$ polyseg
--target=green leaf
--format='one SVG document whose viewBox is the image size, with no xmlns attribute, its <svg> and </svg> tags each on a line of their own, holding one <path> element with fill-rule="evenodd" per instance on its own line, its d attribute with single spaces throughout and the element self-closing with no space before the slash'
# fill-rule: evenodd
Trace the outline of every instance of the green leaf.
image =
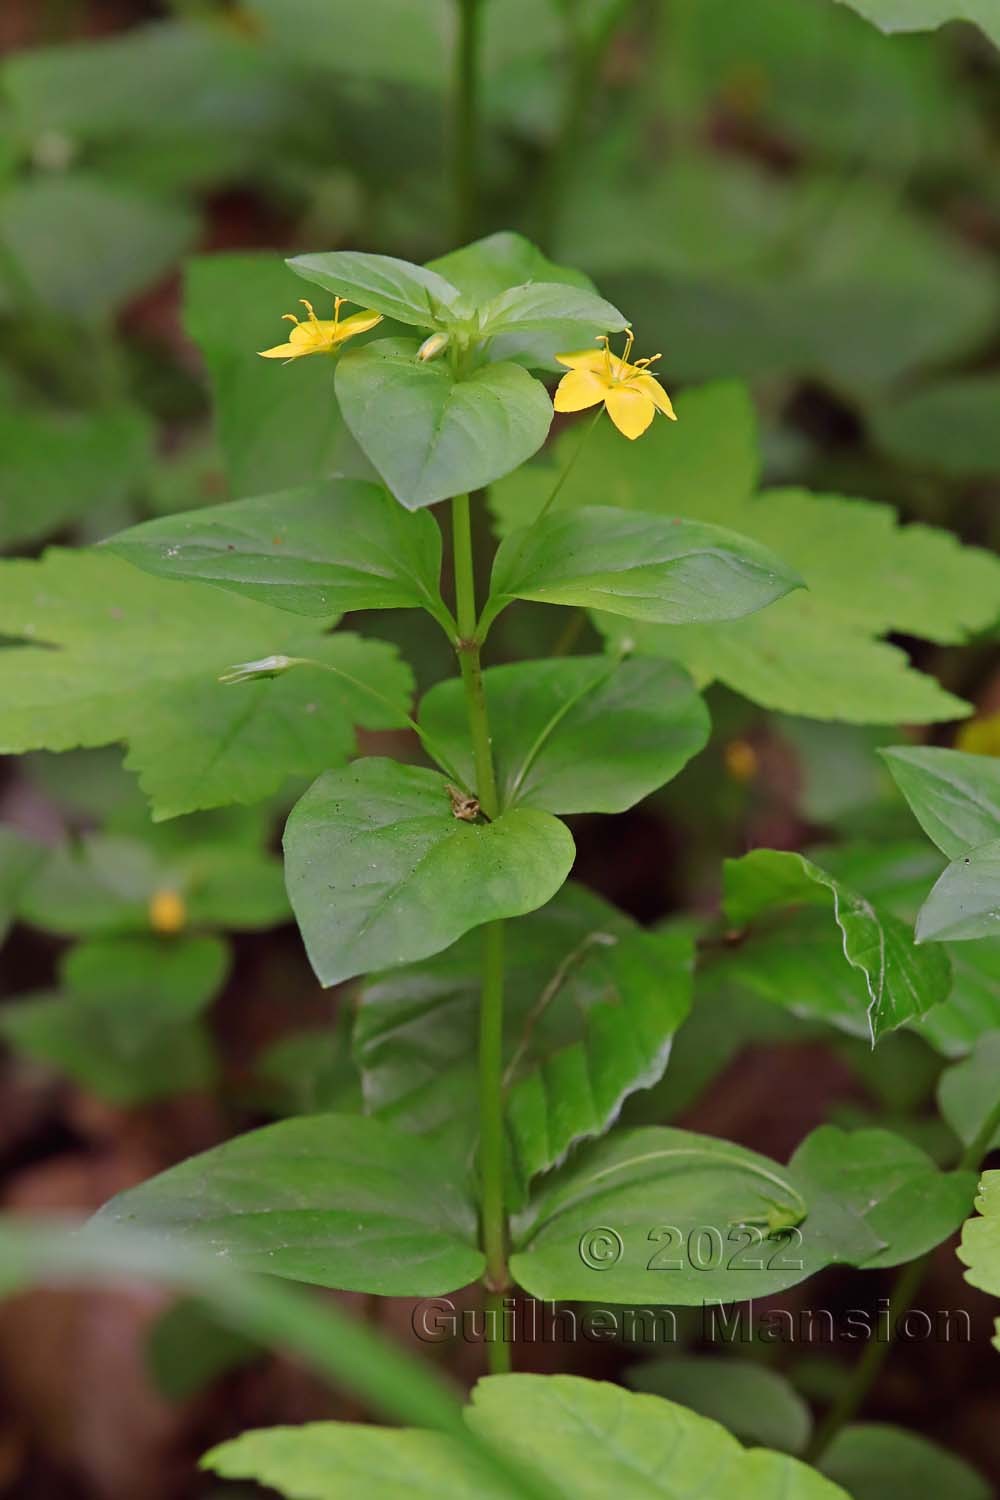
<svg viewBox="0 0 1000 1500">
<path fill-rule="evenodd" d="M 1000 920 L 1000 839 L 994 839 L 952 861 L 933 887 L 917 917 L 916 936 L 918 942 L 962 941 L 997 937 Z"/>
<path fill-rule="evenodd" d="M 976 941 L 945 944 L 952 968 L 952 988 L 946 1002 L 935 1007 L 922 1021 L 921 1030 L 930 1042 L 946 1056 L 952 1057 L 966 1054 L 983 1034 L 1000 1029 L 1000 943 L 995 938 Z"/>
<path fill-rule="evenodd" d="M 352 610 L 425 607 L 439 619 L 445 614 L 440 595 L 441 536 L 432 516 L 409 514 L 375 485 L 349 480 L 329 480 L 323 483 L 153 520 L 113 537 L 109 548 L 137 566 L 164 577 L 213 583 L 274 607 L 302 614 L 328 617 Z"/>
<path fill-rule="evenodd" d="M 987 553 L 960 546 L 951 534 L 914 524 L 901 528 L 887 506 L 791 489 L 751 495 L 755 466 L 751 408 L 736 386 L 719 385 L 681 395 L 677 423 L 655 423 L 640 443 L 627 444 L 605 423 L 588 438 L 585 459 L 572 470 L 553 507 L 552 515 L 610 501 L 622 509 L 678 513 L 694 521 L 726 527 L 769 548 L 802 576 L 807 588 L 744 620 L 707 625 L 628 625 L 598 616 L 598 624 L 613 640 L 628 637 L 642 653 L 680 660 L 702 686 L 716 679 L 766 707 L 793 714 L 877 724 L 947 720 L 967 714 L 969 706 L 910 668 L 905 652 L 876 638 L 891 631 L 949 644 L 992 625 L 1000 613 L 1000 563 Z M 491 502 L 505 532 L 537 516 L 580 438 L 570 431 L 552 444 L 553 465 L 531 465 L 495 487 Z"/>
<path fill-rule="evenodd" d="M 157 1390 L 171 1402 L 180 1403 L 188 1400 L 213 1384 L 222 1376 L 259 1358 L 263 1350 L 257 1342 L 221 1323 L 208 1306 L 194 1298 L 182 1298 L 169 1307 L 154 1324 L 145 1346 L 145 1363 Z"/>
<path fill-rule="evenodd" d="M 516 532 L 502 542 L 494 562 L 490 597 L 483 614 L 488 623 L 515 598 L 595 608 L 638 621 L 681 623 L 726 620 L 760 610 L 802 584 L 797 574 L 766 548 L 720 527 L 596 506 L 565 514 L 549 514 L 529 529 Z"/>
<path fill-rule="evenodd" d="M 127 499 L 134 485 L 151 468 L 152 428 L 146 416 L 135 407 L 117 406 L 86 413 L 65 413 L 12 405 L 0 415 L 0 492 L 4 498 L 0 524 L 0 546 L 9 547 L 37 540 L 104 505 L 110 509 Z"/>
<path fill-rule="evenodd" d="M 1000 407 L 1000 378 L 988 375 L 955 378 L 927 384 L 910 394 L 871 408 L 869 415 L 875 441 L 897 463 L 959 479 L 995 474 L 1000 467 L 1000 440 L 995 414 Z"/>
<path fill-rule="evenodd" d="M 672 778 L 706 743 L 710 727 L 707 710 L 686 675 L 667 663 L 594 656 L 521 663 L 487 669 L 484 678 L 501 806 L 523 805 L 562 814 L 622 812 Z M 452 678 L 435 685 L 420 702 L 420 722 L 470 786 L 475 780 L 462 683 Z"/>
<path fill-rule="evenodd" d="M 1000 761 L 988 756 L 923 746 L 903 746 L 884 749 L 880 753 L 925 833 L 950 860 L 981 845 L 1000 837 Z"/>
<path fill-rule="evenodd" d="M 759 1362 L 732 1358 L 672 1356 L 650 1360 L 632 1367 L 626 1372 L 629 1385 L 634 1389 L 667 1398 L 717 1422 L 742 1441 L 798 1454 L 805 1449 L 813 1426 L 809 1407 L 785 1376 Z"/>
<path fill-rule="evenodd" d="M 424 1141 L 397 1133 L 381 1122 L 352 1115 L 311 1115 L 283 1121 L 239 1137 L 199 1155 L 114 1198 L 94 1219 L 97 1227 L 131 1223 L 170 1244 L 208 1248 L 240 1269 L 259 1271 L 323 1286 L 390 1296 L 434 1296 L 464 1285 L 479 1276 L 484 1260 L 476 1245 L 476 1214 L 462 1184 L 445 1176 L 439 1153 Z"/>
<path fill-rule="evenodd" d="M 797 1149 L 789 1164 L 808 1201 L 839 1199 L 844 1213 L 860 1215 L 883 1243 L 883 1248 L 859 1262 L 865 1269 L 891 1267 L 911 1261 L 946 1240 L 966 1217 L 975 1187 L 975 1173 L 967 1171 L 940 1172 L 928 1155 L 903 1137 L 887 1130 L 871 1129 L 848 1132 L 827 1124 L 813 1131 Z"/>
<path fill-rule="evenodd" d="M 1000 1101 L 1000 1029 L 981 1036 L 969 1056 L 946 1070 L 939 1079 L 937 1095 L 940 1112 L 966 1147 L 976 1140 Z M 1000 1126 L 985 1149 L 996 1149 L 1000 1144 Z"/>
<path fill-rule="evenodd" d="M 965 1278 L 970 1284 L 994 1296 L 1000 1297 L 1000 1171 L 984 1171 L 979 1183 L 979 1191 L 975 1204 L 978 1216 L 967 1219 L 963 1226 L 961 1242 L 957 1252 L 959 1258 L 966 1267 Z M 1000 1318 L 993 1344 L 1000 1350 Z"/>
<path fill-rule="evenodd" d="M 503 291 L 478 309 L 478 331 L 481 338 L 544 332 L 553 324 L 579 324 L 585 334 L 581 341 L 584 345 L 592 344 L 598 334 L 620 331 L 627 326 L 627 321 L 617 308 L 589 290 L 564 284 L 532 282 Z"/>
<path fill-rule="evenodd" d="M 996 46 L 1000 47 L 1000 19 L 991 0 L 842 0 L 882 30 L 889 33 L 933 30 L 951 21 L 966 21 L 977 25 Z"/>
<path fill-rule="evenodd" d="M 513 1461 L 539 1476 L 551 1500 L 603 1500 L 611 1493 L 625 1500 L 698 1500 L 710 1491 L 751 1500 L 849 1500 L 844 1491 L 793 1458 L 763 1449 L 748 1452 L 718 1424 L 660 1398 L 573 1376 L 505 1375 L 479 1381 L 465 1420 L 482 1439 L 500 1445 Z M 361 1492 L 431 1494 L 438 1500 L 513 1500 L 517 1489 L 486 1482 L 452 1439 L 421 1432 L 339 1423 L 315 1423 L 295 1429 L 279 1428 L 246 1433 L 208 1453 L 203 1464 L 227 1479 L 252 1479 L 298 1500 L 351 1500 Z"/>
<path fill-rule="evenodd" d="M 424 267 L 389 256 L 348 251 L 338 251 L 322 254 L 300 255 L 286 262 L 295 274 L 364 309 L 372 309 L 397 322 L 420 328 L 433 329 L 448 327 L 455 317 L 460 300 L 457 289 L 441 275 Z"/>
<path fill-rule="evenodd" d="M 23 892 L 46 855 L 42 846 L 30 842 L 7 825 L 0 825 L 0 944 L 4 941 L 20 905 Z"/>
<path fill-rule="evenodd" d="M 259 359 L 257 352 L 283 340 L 281 315 L 297 307 L 302 283 L 270 252 L 245 252 L 196 257 L 187 263 L 185 275 L 184 320 L 186 330 L 202 352 L 210 376 L 217 433 L 233 496 L 252 496 L 326 478 L 336 471 L 366 477 L 348 451 L 351 445 L 333 398 L 332 365 L 320 358 L 299 360 L 277 370 L 272 362 Z"/>
<path fill-rule="evenodd" d="M 515 808 L 490 823 L 468 823 L 453 816 L 445 778 L 435 772 L 374 757 L 320 777 L 291 812 L 284 836 L 287 888 L 314 970 L 326 986 L 372 969 L 372 960 L 389 967 L 427 957 L 449 946 L 471 928 L 495 919 L 521 915 L 546 903 L 564 882 L 574 859 L 574 845 L 567 828 L 551 815 L 528 808 Z"/>
<path fill-rule="evenodd" d="M 575 1142 L 608 1129 L 629 1093 L 655 1083 L 668 1063 L 673 1035 L 690 1008 L 692 955 L 690 938 L 683 934 L 647 933 L 587 889 L 569 882 L 549 904 L 509 927 L 505 937 L 506 994 L 503 1049 L 508 1139 L 517 1188 L 561 1159 Z M 362 1071 L 366 1106 L 401 1128 L 435 1136 L 441 1149 L 453 1141 L 464 1159 L 478 1134 L 478 1076 L 476 1064 L 482 974 L 479 935 L 474 932 L 435 958 L 372 978 L 361 992 L 354 1033 L 355 1056 Z"/>
<path fill-rule="evenodd" d="M 990 1500 L 992 1489 L 968 1463 L 917 1433 L 883 1424 L 858 1424 L 847 1427 L 836 1435 L 818 1464 L 822 1473 L 849 1493 L 853 1500 L 910 1500 L 919 1494 L 939 1494 L 951 1500 Z"/>
<path fill-rule="evenodd" d="M 411 510 L 487 485 L 527 460 L 545 442 L 553 409 L 544 387 L 516 363 L 482 365 L 464 380 L 456 380 L 447 362 L 417 360 L 418 343 L 405 339 L 383 339 L 346 351 L 337 362 L 336 390 L 342 413 L 356 440 L 398 500 Z"/>
<path fill-rule="evenodd" d="M 725 864 L 725 912 L 730 923 L 740 927 L 762 922 L 759 936 L 752 927 L 744 945 L 726 964 L 741 981 L 769 999 L 817 1014 L 857 1032 L 866 1022 L 873 1044 L 881 1034 L 924 1014 L 948 995 L 951 974 L 947 956 L 938 949 L 918 950 L 907 925 L 799 853 L 760 849 Z M 825 986 L 826 972 L 836 973 L 843 959 L 859 974 L 859 983 L 850 990 Z M 813 908 L 822 908 L 822 920 L 817 922 Z"/>
<path fill-rule="evenodd" d="M 181 206 L 121 188 L 82 173 L 46 174 L 22 179 L 5 192 L 0 209 L 0 248 L 16 267 L 27 294 L 49 312 L 77 320 L 104 320 L 166 273 L 193 242 L 197 228 L 193 215 Z M 72 236 L 65 235 L 66 225 L 73 225 Z"/>
<path fill-rule="evenodd" d="M 275 1116 L 322 1113 L 362 1113 L 360 1078 L 351 1055 L 350 1035 L 353 1016 L 351 1007 L 338 1007 L 336 1021 L 322 1029 L 312 1027 L 287 1033 L 265 1050 L 255 1061 L 255 1073 L 266 1085 L 266 1105 Z"/>
<path fill-rule="evenodd" d="M 0 1032 L 19 1051 L 67 1075 L 85 1089 L 118 1106 L 130 1106 L 164 1096 L 207 1087 L 216 1073 L 211 1042 L 197 1019 L 222 984 L 228 964 L 227 948 L 215 938 L 138 938 L 97 939 L 72 949 L 62 967 L 62 995 L 17 999 L 0 1009 Z"/>
<path fill-rule="evenodd" d="M 60 845 L 48 855 L 22 893 L 18 910 L 23 920 L 46 931 L 69 936 L 113 936 L 150 933 L 153 923 L 152 902 L 159 893 L 170 893 L 181 901 L 181 922 L 188 927 L 267 928 L 286 919 L 287 911 L 280 862 L 261 851 L 233 846 L 192 843 L 162 856 L 147 843 L 119 835 L 92 834 L 75 845 Z"/>
<path fill-rule="evenodd" d="M 383 729 L 404 723 L 412 689 L 412 676 L 391 647 L 343 633 L 327 638 L 287 613 L 206 585 L 155 579 L 108 553 L 50 551 L 42 562 L 19 561 L 0 564 L 0 634 L 31 643 L 0 649 L 0 749 L 13 754 L 32 749 L 60 750 L 125 741 L 129 745 L 128 768 L 137 771 L 158 817 L 269 796 L 292 774 L 307 776 L 354 752 L 354 724 Z M 272 678 L 237 684 L 219 683 L 220 675 L 237 664 L 285 652 L 325 662 L 355 679 L 354 685 L 326 669 L 303 667 Z"/>
<path fill-rule="evenodd" d="M 889 1265 L 911 1259 L 950 1235 L 967 1211 L 975 1179 L 968 1173 L 941 1174 L 924 1152 L 883 1130 L 846 1133 L 825 1126 L 808 1137 L 786 1168 L 730 1142 L 681 1130 L 654 1128 L 623 1131 L 576 1154 L 564 1168 L 544 1179 L 525 1212 L 515 1218 L 512 1275 L 531 1295 L 547 1299 L 703 1306 L 761 1298 L 799 1283 L 825 1266 L 843 1262 L 863 1267 Z"/>
</svg>

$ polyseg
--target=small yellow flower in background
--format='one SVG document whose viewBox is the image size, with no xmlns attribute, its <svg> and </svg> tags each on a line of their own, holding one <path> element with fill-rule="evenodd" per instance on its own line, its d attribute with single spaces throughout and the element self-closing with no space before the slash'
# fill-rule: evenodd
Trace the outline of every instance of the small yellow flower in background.
<svg viewBox="0 0 1000 1500">
<path fill-rule="evenodd" d="M 561 412 L 579 411 L 603 402 L 615 426 L 629 439 L 635 440 L 649 427 L 657 410 L 672 420 L 676 418 L 669 396 L 648 369 L 661 355 L 628 363 L 634 335 L 628 329 L 623 355 L 619 357 L 612 353 L 607 335 L 599 339 L 604 348 L 554 356 L 571 372 L 561 379 L 554 396 L 554 410 Z"/>
<path fill-rule="evenodd" d="M 183 930 L 187 920 L 187 909 L 183 898 L 176 890 L 165 888 L 155 892 L 149 901 L 148 914 L 150 925 L 155 932 L 162 935 L 173 935 Z"/>
<path fill-rule="evenodd" d="M 753 745 L 745 739 L 735 739 L 727 743 L 724 749 L 724 762 L 727 773 L 733 780 L 743 783 L 753 780 L 759 772 L 759 757 Z"/>
<path fill-rule="evenodd" d="M 961 727 L 958 732 L 955 743 L 957 749 L 965 752 L 1000 757 L 1000 713 L 995 713 L 988 716 L 974 719 Z"/>
<path fill-rule="evenodd" d="M 311 303 L 305 299 L 300 299 L 309 316 L 303 321 L 293 314 L 282 315 L 284 319 L 294 325 L 287 342 L 258 353 L 263 358 L 281 358 L 287 361 L 313 354 L 331 353 L 343 342 L 376 326 L 382 319 L 382 314 L 368 309 L 340 320 L 340 310 L 346 299 L 334 297 L 334 318 L 330 320 L 319 320 Z"/>
</svg>

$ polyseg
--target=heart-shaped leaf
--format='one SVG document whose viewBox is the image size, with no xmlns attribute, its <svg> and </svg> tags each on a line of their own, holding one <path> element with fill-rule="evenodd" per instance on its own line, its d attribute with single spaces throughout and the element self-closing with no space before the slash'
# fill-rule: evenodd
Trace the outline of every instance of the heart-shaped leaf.
<svg viewBox="0 0 1000 1500">
<path fill-rule="evenodd" d="M 988 842 L 1000 838 L 1000 761 L 992 757 L 927 746 L 896 746 L 879 751 L 924 831 L 950 860 Z"/>
</svg>

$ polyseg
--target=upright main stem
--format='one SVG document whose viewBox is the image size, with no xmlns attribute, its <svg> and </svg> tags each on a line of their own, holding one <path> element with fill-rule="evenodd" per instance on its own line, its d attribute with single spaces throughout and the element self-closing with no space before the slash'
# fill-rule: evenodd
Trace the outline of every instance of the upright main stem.
<svg viewBox="0 0 1000 1500">
<path fill-rule="evenodd" d="M 504 1192 L 503 1068 L 504 922 L 495 920 L 483 927 L 482 988 L 479 1055 L 481 1220 L 482 1247 L 486 1258 L 487 1309 L 492 1313 L 493 1329 L 487 1332 L 490 1369 L 498 1373 L 510 1367 L 510 1350 L 503 1341 L 502 1296 L 509 1284 L 506 1256 L 506 1220 Z M 469 497 L 465 494 L 452 499 L 454 569 L 458 636 L 456 644 L 465 692 L 476 779 L 476 792 L 482 811 L 490 820 L 498 816 L 499 806 L 478 640 Z"/>
<path fill-rule="evenodd" d="M 477 170 L 478 128 L 478 61 L 480 34 L 480 0 L 457 0 L 459 28 L 455 65 L 453 126 L 454 218 L 455 240 L 460 244 L 474 238 L 478 213 Z"/>
</svg>

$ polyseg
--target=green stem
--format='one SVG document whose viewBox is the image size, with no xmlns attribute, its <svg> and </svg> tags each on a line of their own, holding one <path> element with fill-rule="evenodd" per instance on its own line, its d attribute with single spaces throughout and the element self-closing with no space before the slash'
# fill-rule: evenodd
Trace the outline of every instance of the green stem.
<svg viewBox="0 0 1000 1500">
<path fill-rule="evenodd" d="M 504 926 L 501 920 L 484 925 L 479 1050 L 481 1225 L 481 1239 L 486 1261 L 486 1308 L 494 1313 L 502 1335 L 502 1296 L 509 1284 L 506 1257 L 507 1228 L 504 1193 L 503 1032 L 504 970 Z M 452 499 L 454 569 L 458 636 L 456 643 L 464 684 L 476 775 L 476 791 L 483 813 L 492 820 L 498 816 L 499 806 L 478 640 L 469 497 L 465 494 Z M 509 1368 L 510 1349 L 500 1336 L 487 1344 L 490 1369 L 495 1373 Z"/>
<path fill-rule="evenodd" d="M 888 1313 L 889 1339 L 869 1343 L 855 1368 L 850 1380 L 817 1429 L 806 1455 L 808 1461 L 815 1464 L 827 1450 L 837 1435 L 860 1411 L 892 1348 L 892 1335 L 900 1320 L 913 1305 L 934 1256 L 932 1250 L 903 1267 L 891 1294 Z M 957 1171 L 975 1170 L 986 1155 L 1000 1126 L 1000 1099 L 957 1162 Z"/>
<path fill-rule="evenodd" d="M 455 62 L 453 134 L 454 206 L 454 238 L 460 244 L 471 240 L 475 234 L 478 212 L 477 170 L 478 140 L 478 61 L 480 34 L 480 0 L 457 0 L 459 31 Z"/>
</svg>

